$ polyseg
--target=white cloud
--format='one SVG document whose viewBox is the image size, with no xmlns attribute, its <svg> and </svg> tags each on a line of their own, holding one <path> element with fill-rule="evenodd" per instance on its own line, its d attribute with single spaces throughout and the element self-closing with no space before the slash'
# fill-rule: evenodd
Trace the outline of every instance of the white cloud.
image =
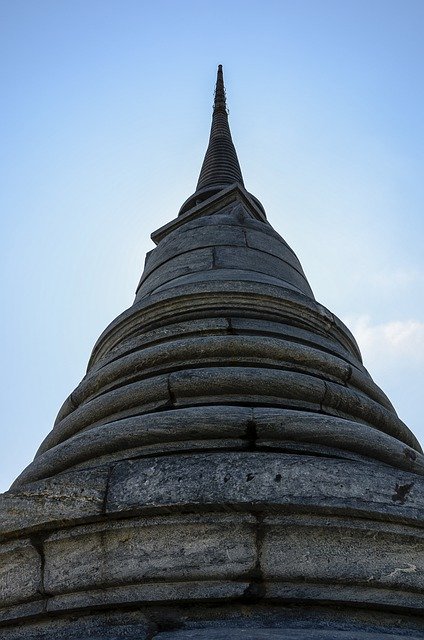
<svg viewBox="0 0 424 640">
<path fill-rule="evenodd" d="M 373 324 L 371 318 L 365 314 L 354 318 L 350 317 L 345 319 L 346 324 L 352 331 L 364 356 L 364 360 L 374 362 L 378 359 L 380 367 L 386 361 L 396 360 L 403 363 L 407 361 L 411 364 L 422 363 L 424 366 L 424 323 L 415 319 L 395 320 L 384 323 Z"/>
<path fill-rule="evenodd" d="M 358 315 L 343 319 L 356 338 L 362 354 L 364 363 L 376 384 L 382 388 L 392 402 L 400 417 L 412 430 L 422 443 L 424 443 L 424 427 L 420 399 L 424 385 L 424 322 L 413 318 L 402 320 L 393 320 L 386 322 L 375 322 L 370 315 Z"/>
</svg>

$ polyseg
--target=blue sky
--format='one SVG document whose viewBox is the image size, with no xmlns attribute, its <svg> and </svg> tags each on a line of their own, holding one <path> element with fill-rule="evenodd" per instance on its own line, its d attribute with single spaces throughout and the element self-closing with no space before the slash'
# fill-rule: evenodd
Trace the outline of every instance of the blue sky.
<svg viewBox="0 0 424 640">
<path fill-rule="evenodd" d="M 61 404 L 82 378 L 93 344 L 106 325 L 132 302 L 152 231 L 174 217 L 183 201 L 193 192 L 207 142 L 217 63 L 224 65 L 232 131 L 248 190 L 263 202 L 270 221 L 296 251 L 318 300 L 347 322 L 359 341 L 366 366 L 413 431 L 424 442 L 420 396 L 424 387 L 423 118 L 424 2 L 411 0 L 226 0 L 158 0 L 154 2 L 123 0 L 4 0 L 0 6 L 0 45 L 2 100 L 0 168 L 3 367 L 1 371 L 2 415 L 0 462 L 0 490 L 5 490 L 33 456 L 41 440 L 49 432 Z"/>
</svg>

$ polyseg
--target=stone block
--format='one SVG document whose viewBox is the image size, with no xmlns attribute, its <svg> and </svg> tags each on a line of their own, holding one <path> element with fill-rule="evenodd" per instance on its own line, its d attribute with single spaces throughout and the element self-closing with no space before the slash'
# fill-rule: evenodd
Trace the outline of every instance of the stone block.
<svg viewBox="0 0 424 640">
<path fill-rule="evenodd" d="M 279 278 L 296 286 L 306 295 L 313 297 L 312 291 L 303 274 L 296 270 L 292 265 L 285 261 L 268 253 L 254 249 L 239 247 L 216 247 L 214 264 L 215 268 L 235 268 L 250 271 L 255 271 Z"/>
<path fill-rule="evenodd" d="M 70 473 L 25 485 L 22 489 L 17 488 L 31 475 L 31 467 L 28 467 L 15 482 L 16 489 L 0 495 L 0 509 L 1 513 L 0 528 L 0 538 L 15 532 L 57 526 L 63 522 L 67 523 L 97 516 L 102 512 L 108 473 L 108 469 L 97 469 Z"/>
<path fill-rule="evenodd" d="M 249 519 L 244 522 L 242 517 L 221 516 L 214 519 L 206 516 L 181 519 L 170 518 L 162 520 L 130 520 L 98 526 L 94 525 L 52 535 L 45 542 L 45 586 L 49 593 L 58 594 L 118 585 L 162 580 L 166 582 L 229 579 L 239 578 L 249 573 L 255 565 L 256 557 L 254 534 Z"/>
<path fill-rule="evenodd" d="M 123 418 L 138 413 L 148 412 L 168 404 L 170 400 L 168 390 L 168 376 L 164 375 L 132 383 L 110 391 L 83 404 L 57 424 L 43 442 L 36 455 L 39 455 L 85 428 L 113 421 L 114 419 Z"/>
<path fill-rule="evenodd" d="M 246 243 L 248 247 L 254 249 L 268 253 L 285 261 L 292 265 L 299 272 L 304 275 L 301 263 L 293 251 L 286 242 L 278 237 L 273 236 L 261 230 L 246 229 Z"/>
<path fill-rule="evenodd" d="M 270 628 L 266 629 L 260 628 L 240 628 L 223 626 L 221 629 L 200 629 L 185 631 L 175 631 L 160 633 L 154 636 L 154 640 L 406 640 L 404 635 L 382 634 L 374 635 L 376 633 L 356 630 L 352 631 L 347 631 L 331 629 L 326 630 L 310 629 L 276 629 Z M 421 637 L 416 635 L 412 636 L 407 635 L 410 640 L 419 640 Z"/>
<path fill-rule="evenodd" d="M 262 509 L 265 504 L 272 508 L 290 505 L 297 509 L 306 509 L 312 512 L 352 513 L 376 517 L 383 515 L 391 519 L 399 518 L 411 522 L 424 516 L 424 479 L 420 476 L 397 470 L 382 464 L 303 455 L 263 452 L 218 452 L 143 459 L 118 463 L 112 472 L 106 507 L 108 513 L 139 512 L 161 509 L 203 509 L 217 505 L 231 505 L 240 509 Z"/>
<path fill-rule="evenodd" d="M 4 607 L 16 603 L 35 598 L 39 595 L 42 586 L 41 563 L 41 559 L 39 554 L 29 540 L 23 539 L 0 545 L 0 607 Z"/>
<path fill-rule="evenodd" d="M 217 411 L 215 407 L 193 407 L 134 416 L 89 429 L 77 434 L 65 442 L 38 456 L 35 460 L 19 477 L 15 483 L 16 489 L 24 483 L 62 472 L 70 467 L 95 460 L 97 466 L 116 458 L 133 457 L 154 453 L 156 447 L 156 453 L 170 449 L 179 449 L 186 441 L 188 447 L 215 446 L 234 446 L 235 439 L 245 438 L 248 423 L 252 416 L 252 411 L 248 408 L 223 406 Z M 40 517 L 49 522 L 49 513 L 56 514 L 55 508 L 52 512 L 44 509 L 44 496 L 50 491 L 49 482 L 57 482 L 63 485 L 63 501 L 59 503 L 63 505 L 65 514 L 68 503 L 65 496 L 76 494 L 74 504 L 77 511 L 80 499 L 84 500 L 78 483 L 80 476 L 84 487 L 90 491 L 92 481 L 101 489 L 108 469 L 95 471 L 90 471 L 86 486 L 80 471 L 75 471 L 75 475 L 60 476 L 56 479 L 47 480 L 47 487 L 34 485 L 35 501 L 40 491 L 43 499 L 38 501 L 40 505 Z M 30 510 L 35 523 L 39 522 L 34 500 L 30 499 L 26 505 Z M 18 502 L 12 502 L 8 512 L 14 513 L 18 507 Z M 201 441 L 213 441 L 208 445 L 202 445 Z M 218 439 L 223 440 L 223 445 L 219 444 Z M 29 490 L 25 487 L 24 497 Z M 18 494 L 14 492 L 11 498 Z"/>
<path fill-rule="evenodd" d="M 213 250 L 210 246 L 206 248 L 198 249 L 173 257 L 143 277 L 137 290 L 137 297 L 144 296 L 164 283 L 186 274 L 202 271 L 206 271 L 213 268 Z"/>
<path fill-rule="evenodd" d="M 155 269 L 169 260 L 193 250 L 209 247 L 213 247 L 221 245 L 240 246 L 245 246 L 246 242 L 243 227 L 232 225 L 221 224 L 217 225 L 200 225 L 195 228 L 186 228 L 186 226 L 180 228 L 165 238 L 153 252 L 145 269 L 142 278 L 142 282 Z"/>
<path fill-rule="evenodd" d="M 253 271 L 237 269 L 229 269 L 219 268 L 179 277 L 158 287 L 152 293 L 157 294 L 166 292 L 173 288 L 199 283 L 208 284 L 217 283 L 234 282 L 253 282 L 259 284 L 267 284 L 292 290 L 302 294 L 301 289 L 288 282 L 276 277 Z"/>
<path fill-rule="evenodd" d="M 11 640 L 136 640 L 151 640 L 151 626 L 144 616 L 135 612 L 123 612 L 119 613 L 98 611 L 95 615 L 85 615 L 80 613 L 71 615 L 53 616 L 35 621 L 23 621 L 17 626 L 0 629 L 0 640 Z"/>
<path fill-rule="evenodd" d="M 348 521 L 327 520 L 319 523 L 292 519 L 269 525 L 269 529 L 265 524 L 261 557 L 261 566 L 265 580 L 313 583 L 326 583 L 336 590 L 339 583 L 351 587 L 355 585 L 367 585 L 371 590 L 375 588 L 390 588 L 402 590 L 422 589 L 424 585 L 424 534 L 411 528 L 386 525 L 385 524 Z"/>
<path fill-rule="evenodd" d="M 189 403 L 194 404 L 222 403 L 226 402 L 255 404 L 256 403 L 278 406 L 296 406 L 320 410 L 325 391 L 325 382 L 315 377 L 304 374 L 254 367 L 213 367 L 199 369 L 187 370 L 170 374 L 170 387 L 177 406 Z"/>
</svg>

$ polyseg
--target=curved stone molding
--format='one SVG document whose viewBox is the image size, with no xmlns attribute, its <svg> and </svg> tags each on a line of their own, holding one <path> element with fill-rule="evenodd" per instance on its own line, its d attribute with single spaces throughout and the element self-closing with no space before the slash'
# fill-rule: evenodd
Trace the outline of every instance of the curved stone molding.
<svg viewBox="0 0 424 640">
<path fill-rule="evenodd" d="M 172 410 L 175 419 L 179 412 L 202 406 L 205 412 L 215 411 L 219 419 L 222 406 L 248 406 L 253 409 L 272 408 L 287 412 L 285 422 L 298 426 L 286 429 L 286 441 L 282 448 L 299 443 L 317 454 L 316 445 L 324 447 L 329 455 L 336 455 L 334 443 L 342 450 L 367 455 L 404 468 L 423 469 L 423 461 L 417 440 L 400 420 L 385 395 L 374 383 L 362 365 L 356 343 L 342 323 L 314 300 L 308 286 L 299 294 L 287 288 L 287 277 L 296 288 L 300 277 L 307 283 L 300 264 L 290 248 L 267 223 L 253 218 L 246 207 L 239 203 L 213 215 L 196 218 L 168 233 L 149 255 L 135 304 L 108 327 L 95 346 L 87 375 L 60 410 L 54 428 L 41 445 L 34 462 L 20 477 L 14 486 L 96 459 L 100 462 L 143 454 L 143 435 L 137 428 L 131 443 L 125 436 L 130 425 L 148 426 L 154 418 Z M 307 429 L 300 427 L 305 411 L 320 416 L 323 421 L 330 416 L 357 423 L 357 432 L 351 429 L 347 440 L 324 435 L 320 440 L 318 426 L 309 443 L 304 440 Z M 212 443 L 187 437 L 180 440 L 173 450 L 223 447 L 229 438 L 215 433 Z M 282 282 L 278 287 L 256 281 L 257 274 L 268 267 L 266 257 L 258 258 L 255 251 L 278 261 L 266 272 Z M 196 281 L 181 283 L 176 259 L 183 270 L 196 271 Z M 170 287 L 156 294 L 149 283 L 153 276 Z M 382 452 L 376 444 L 376 430 L 388 435 Z M 244 273 L 247 280 L 232 279 L 231 271 Z M 222 275 L 220 282 L 210 276 L 212 271 Z M 197 252 L 204 257 L 206 251 L 209 259 L 197 261 Z M 370 431 L 366 439 L 362 435 L 367 425 Z M 230 262 L 220 259 L 224 254 L 230 256 Z"/>
</svg>

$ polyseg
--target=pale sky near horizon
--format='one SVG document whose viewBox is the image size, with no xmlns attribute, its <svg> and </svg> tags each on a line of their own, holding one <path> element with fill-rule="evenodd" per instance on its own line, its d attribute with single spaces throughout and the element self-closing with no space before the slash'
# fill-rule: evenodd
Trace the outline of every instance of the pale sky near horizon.
<svg viewBox="0 0 424 640">
<path fill-rule="evenodd" d="M 2 102 L 0 161 L 1 245 L 3 365 L 1 369 L 2 418 L 0 442 L 0 491 L 5 490 L 32 458 L 51 426 L 62 403 L 83 377 L 92 347 L 107 324 L 132 303 L 152 231 L 175 217 L 181 204 L 194 190 L 207 142 L 217 63 L 223 63 L 232 132 L 247 189 L 263 202 L 271 225 L 289 242 L 299 258 L 318 300 L 346 322 L 358 340 L 366 367 L 391 400 L 401 417 L 424 444 L 424 426 L 420 401 L 424 383 L 424 285 L 423 218 L 424 184 L 423 118 L 424 2 L 420 0 L 203 0 L 88 0 L 1 0 L 0 5 L 0 38 Z"/>
</svg>

